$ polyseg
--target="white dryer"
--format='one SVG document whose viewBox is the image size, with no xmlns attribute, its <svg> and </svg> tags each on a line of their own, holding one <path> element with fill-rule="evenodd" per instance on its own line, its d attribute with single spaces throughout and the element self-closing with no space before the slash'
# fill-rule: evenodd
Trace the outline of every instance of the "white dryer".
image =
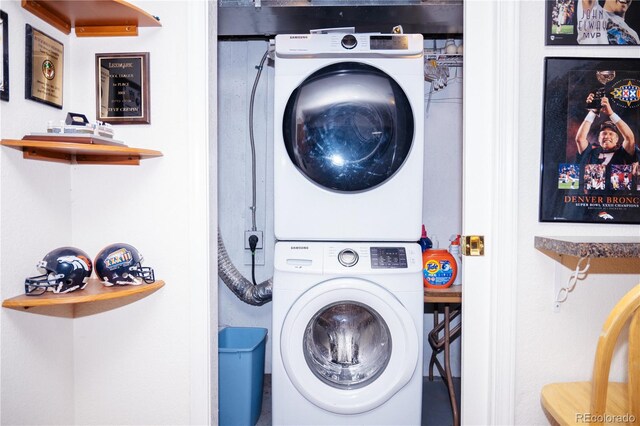
<svg viewBox="0 0 640 426">
<path fill-rule="evenodd" d="M 422 217 L 424 112 L 423 39 L 421 35 L 339 34 L 307 34 L 303 35 L 278 35 L 275 42 L 274 135 L 274 229 L 277 240 L 378 241 L 417 241 L 420 236 Z"/>
<path fill-rule="evenodd" d="M 421 424 L 422 370 L 423 288 L 421 274 L 421 250 L 418 244 L 392 243 L 277 242 L 275 252 L 275 266 L 273 283 L 272 372 L 272 419 L 274 425 L 417 425 Z"/>
</svg>

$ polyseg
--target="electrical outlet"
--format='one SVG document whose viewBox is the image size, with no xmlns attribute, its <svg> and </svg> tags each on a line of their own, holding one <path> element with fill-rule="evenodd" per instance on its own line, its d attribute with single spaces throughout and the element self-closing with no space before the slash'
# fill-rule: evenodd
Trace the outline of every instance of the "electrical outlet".
<svg viewBox="0 0 640 426">
<path fill-rule="evenodd" d="M 258 242 L 256 248 L 257 249 L 263 249 L 263 232 L 261 231 L 245 231 L 244 235 L 245 247 L 246 250 L 250 250 L 250 246 L 249 241 L 250 236 L 254 235 L 258 237 Z"/>
<path fill-rule="evenodd" d="M 245 231 L 244 238 L 245 243 L 244 244 L 245 248 L 244 253 L 244 265 L 251 265 L 253 261 L 256 266 L 261 266 L 265 265 L 265 253 L 263 239 L 263 231 Z M 258 241 L 255 253 L 252 255 L 249 244 L 249 238 L 251 235 L 255 235 L 258 237 Z"/>
</svg>

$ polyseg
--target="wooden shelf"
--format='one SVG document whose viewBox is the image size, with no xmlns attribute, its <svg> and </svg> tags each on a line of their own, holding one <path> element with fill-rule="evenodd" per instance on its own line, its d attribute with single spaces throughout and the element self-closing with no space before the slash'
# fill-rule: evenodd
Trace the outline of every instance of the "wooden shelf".
<svg viewBox="0 0 640 426">
<path fill-rule="evenodd" d="M 631 236 L 619 236 L 585 237 L 578 236 L 568 237 L 548 237 L 536 236 L 534 242 L 535 249 L 548 251 L 560 255 L 565 255 L 577 257 L 606 258 L 640 258 L 640 236 L 635 237 Z"/>
<path fill-rule="evenodd" d="M 159 19 L 149 14 L 143 10 L 125 1 L 116 0 L 22 0 L 22 7 L 66 34 L 70 34 L 73 27 L 78 37 L 104 36 L 138 36 L 138 27 L 162 27 Z"/>
<path fill-rule="evenodd" d="M 450 287 L 441 289 L 424 288 L 424 303 L 462 303 L 462 285 L 451 285 Z"/>
<path fill-rule="evenodd" d="M 59 162 L 74 164 L 101 164 L 124 165 L 139 165 L 141 159 L 159 157 L 163 155 L 160 151 L 122 146 L 112 145 L 102 145 L 82 143 L 58 142 L 30 140 L 1 139 L 0 144 L 23 151 L 23 158 L 28 159 Z"/>
<path fill-rule="evenodd" d="M 81 304 L 94 304 L 98 305 L 102 302 L 120 300 L 122 303 L 108 305 L 106 309 L 98 309 L 98 311 L 102 311 L 115 308 L 147 296 L 154 292 L 165 285 L 164 281 L 160 280 L 150 284 L 144 284 L 137 286 L 118 286 L 106 287 L 101 282 L 96 279 L 91 279 L 84 289 L 65 294 L 56 294 L 48 292 L 40 296 L 34 296 L 20 295 L 3 301 L 2 307 L 20 310 L 34 308 L 51 308 L 57 306 L 65 305 L 74 307 Z M 37 313 L 47 314 L 47 311 L 41 309 Z M 74 312 L 73 316 L 77 316 Z"/>
</svg>

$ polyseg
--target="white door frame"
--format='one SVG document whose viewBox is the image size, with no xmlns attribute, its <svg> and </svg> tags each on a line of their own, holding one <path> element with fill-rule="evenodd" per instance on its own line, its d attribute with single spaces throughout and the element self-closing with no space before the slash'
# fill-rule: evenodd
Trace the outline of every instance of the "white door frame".
<svg viewBox="0 0 640 426">
<path fill-rule="evenodd" d="M 514 424 L 515 334 L 515 317 L 517 274 L 517 249 L 518 101 L 518 43 L 519 3 L 512 0 L 466 0 L 464 4 L 464 72 L 463 119 L 464 123 L 463 164 L 463 235 L 485 235 L 485 255 L 481 257 L 463 257 L 463 289 L 462 377 L 462 405 L 461 412 L 463 424 Z"/>
<path fill-rule="evenodd" d="M 463 231 L 465 235 L 479 234 L 485 236 L 485 257 L 465 257 L 463 261 L 464 299 L 462 345 L 462 424 L 514 424 L 515 330 L 517 210 L 518 60 L 517 52 L 518 38 L 519 6 L 517 1 L 501 0 L 466 0 L 464 4 L 464 101 L 463 106 L 464 136 L 463 165 Z M 210 372 L 211 382 L 208 386 L 196 378 L 197 368 L 192 373 L 193 388 L 200 397 L 194 402 L 192 424 L 204 415 L 215 423 L 217 407 L 204 400 L 209 392 L 216 397 L 216 376 Z M 216 303 L 212 302 L 208 309 L 203 309 L 200 301 L 194 296 L 191 301 L 214 320 L 217 316 Z M 209 357 L 211 368 L 217 368 L 215 348 L 211 347 Z M 192 342 L 206 334 L 204 327 L 193 332 Z M 207 407 L 207 415 L 195 406 L 199 402 Z M 204 366 L 203 357 L 194 356 L 199 365 Z M 203 174 L 200 168 L 191 172 L 192 176 Z M 198 153 L 193 151 L 190 157 L 197 162 Z M 208 2 L 210 6 L 215 14 L 215 3 Z M 209 213 L 215 215 L 215 202 Z M 201 222 L 204 218 L 196 214 L 195 219 Z M 195 14 L 190 14 L 190 18 L 197 20 Z"/>
<path fill-rule="evenodd" d="M 213 127 L 211 134 L 215 135 L 215 126 L 217 114 L 215 101 L 210 105 L 209 99 L 215 99 L 216 63 L 213 57 L 213 68 L 209 60 L 210 39 L 209 32 L 209 9 L 216 15 L 217 3 L 200 0 L 186 2 L 188 48 L 185 54 L 189 70 L 184 82 L 188 98 L 188 117 L 186 141 L 188 168 L 189 215 L 185 220 L 188 225 L 189 242 L 188 265 L 190 328 L 189 335 L 190 373 L 190 416 L 189 425 L 217 424 L 217 334 L 212 334 L 217 328 L 217 248 L 209 243 L 218 240 L 210 235 L 217 230 L 216 185 L 211 183 L 210 175 L 215 176 L 217 169 L 210 166 L 217 164 L 209 155 L 215 156 L 217 143 L 215 137 L 210 140 L 209 125 Z M 210 84 L 214 84 L 211 95 L 208 88 Z M 212 25 L 215 31 L 215 20 Z M 215 47 L 215 38 L 212 43 Z"/>
</svg>

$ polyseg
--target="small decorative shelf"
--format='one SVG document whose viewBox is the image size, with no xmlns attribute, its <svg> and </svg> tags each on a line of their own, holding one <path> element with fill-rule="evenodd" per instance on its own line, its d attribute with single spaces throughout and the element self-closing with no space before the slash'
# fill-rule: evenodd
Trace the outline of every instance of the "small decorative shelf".
<svg viewBox="0 0 640 426">
<path fill-rule="evenodd" d="M 621 262 L 628 263 L 637 263 L 640 258 L 640 236 L 614 236 L 592 237 L 577 236 L 567 237 L 548 237 L 536 236 L 534 242 L 535 248 L 545 253 L 557 261 L 554 282 L 554 295 L 553 308 L 555 312 L 559 312 L 561 305 L 566 301 L 578 282 L 586 278 L 592 262 L 599 263 L 602 272 L 602 263 L 607 264 L 620 272 Z M 562 265 L 566 266 L 571 265 L 570 269 L 573 269 L 567 280 L 566 284 L 563 284 Z"/>
<path fill-rule="evenodd" d="M 111 145 L 102 145 L 86 143 L 57 142 L 34 140 L 24 140 L 2 139 L 0 145 L 22 150 L 24 159 L 29 159 L 60 162 L 72 164 L 101 164 L 124 165 L 139 165 L 141 159 L 159 157 L 163 155 L 160 151 L 123 146 Z"/>
<path fill-rule="evenodd" d="M 81 304 L 99 304 L 100 302 L 109 301 L 121 300 L 122 303 L 110 306 L 109 309 L 123 305 L 130 301 L 124 299 L 137 297 L 138 299 L 149 295 L 165 285 L 164 281 L 160 280 L 150 284 L 105 287 L 100 281 L 91 278 L 85 289 L 65 294 L 56 294 L 48 292 L 39 296 L 34 296 L 20 295 L 3 301 L 2 307 L 20 310 L 32 308 L 41 308 L 65 305 L 75 307 Z M 41 310 L 37 313 L 48 313 Z"/>
<path fill-rule="evenodd" d="M 159 19 L 149 14 L 143 10 L 123 0 L 22 0 L 22 7 L 66 34 L 70 34 L 73 27 L 78 37 L 104 36 L 138 36 L 138 27 L 162 27 Z"/>
<path fill-rule="evenodd" d="M 578 257 L 605 258 L 640 258 L 640 236 L 635 237 L 631 236 L 578 237 L 549 237 L 535 236 L 534 247 L 539 250 L 547 250 L 560 255 L 566 255 Z"/>
</svg>

